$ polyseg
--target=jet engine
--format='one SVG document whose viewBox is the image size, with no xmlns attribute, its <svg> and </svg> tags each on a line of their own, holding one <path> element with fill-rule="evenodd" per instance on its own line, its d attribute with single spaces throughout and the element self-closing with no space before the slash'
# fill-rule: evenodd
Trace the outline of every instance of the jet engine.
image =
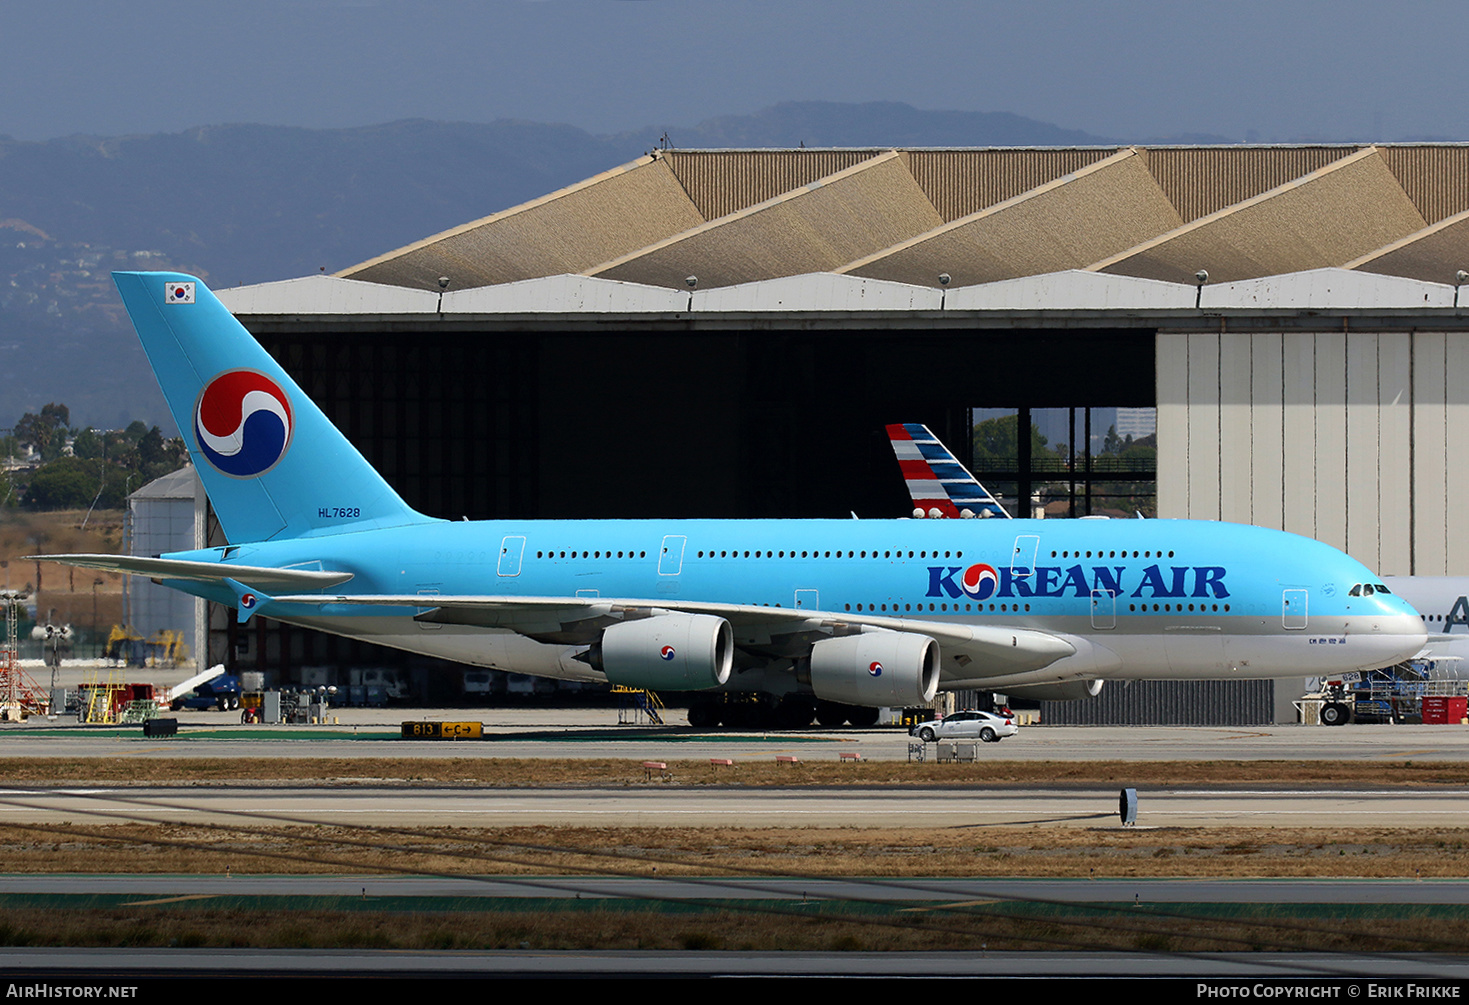
<svg viewBox="0 0 1469 1005">
<path fill-rule="evenodd" d="M 732 628 L 726 620 L 717 616 L 673 613 L 615 624 L 604 630 L 600 641 L 589 654 L 588 662 L 602 671 L 610 682 L 633 687 L 674 690 L 699 690 L 717 687 L 728 681 L 732 668 L 734 650 Z"/>
<path fill-rule="evenodd" d="M 1006 687 L 1001 689 L 1007 696 L 1032 700 L 1051 701 L 1065 701 L 1078 700 L 1096 696 L 1101 691 L 1104 680 L 1077 680 L 1059 683 L 1025 686 Z"/>
<path fill-rule="evenodd" d="M 938 685 L 940 652 L 937 642 L 928 636 L 904 632 L 877 631 L 819 641 L 813 645 L 810 660 L 811 686 L 818 697 L 825 700 L 872 707 L 922 705 L 932 701 Z"/>
</svg>

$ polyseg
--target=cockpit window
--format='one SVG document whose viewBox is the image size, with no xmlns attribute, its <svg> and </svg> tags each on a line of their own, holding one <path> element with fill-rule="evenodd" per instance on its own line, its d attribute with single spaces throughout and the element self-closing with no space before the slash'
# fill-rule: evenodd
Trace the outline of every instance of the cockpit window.
<svg viewBox="0 0 1469 1005">
<path fill-rule="evenodd" d="M 1384 584 L 1375 584 L 1375 589 L 1377 593 L 1390 595 L 1391 591 Z"/>
<path fill-rule="evenodd" d="M 1361 583 L 1353 586 L 1349 592 L 1349 596 L 1358 597 L 1362 595 L 1362 588 Z"/>
</svg>

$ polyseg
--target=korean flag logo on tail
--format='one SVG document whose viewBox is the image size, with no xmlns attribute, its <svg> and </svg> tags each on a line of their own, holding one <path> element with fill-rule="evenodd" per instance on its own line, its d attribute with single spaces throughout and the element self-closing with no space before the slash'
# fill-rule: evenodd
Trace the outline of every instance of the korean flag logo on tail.
<svg viewBox="0 0 1469 1005">
<path fill-rule="evenodd" d="M 195 410 L 194 433 L 199 450 L 210 465 L 226 475 L 241 478 L 255 477 L 273 468 L 284 456 L 291 441 L 294 425 L 289 398 L 277 383 L 263 374 L 249 370 L 233 370 L 219 374 L 208 383 L 200 394 Z"/>
<path fill-rule="evenodd" d="M 195 304 L 195 282 L 187 282 L 177 281 L 167 283 L 165 299 L 168 304 Z"/>
</svg>

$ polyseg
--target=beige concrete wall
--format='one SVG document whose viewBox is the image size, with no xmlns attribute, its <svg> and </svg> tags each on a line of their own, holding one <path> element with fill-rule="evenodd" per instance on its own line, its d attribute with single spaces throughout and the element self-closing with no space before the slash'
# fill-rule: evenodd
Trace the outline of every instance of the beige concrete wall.
<svg viewBox="0 0 1469 1005">
<path fill-rule="evenodd" d="M 1159 516 L 1248 522 L 1310 536 L 1341 548 L 1383 575 L 1469 575 L 1469 522 L 1457 519 L 1460 500 L 1469 499 L 1469 466 L 1462 461 L 1462 445 L 1469 442 L 1469 333 L 1327 332 L 1158 335 Z"/>
</svg>

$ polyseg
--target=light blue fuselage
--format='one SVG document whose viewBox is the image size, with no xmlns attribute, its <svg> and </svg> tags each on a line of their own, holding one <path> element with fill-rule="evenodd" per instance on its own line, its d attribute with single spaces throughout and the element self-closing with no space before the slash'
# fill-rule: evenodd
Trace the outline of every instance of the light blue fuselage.
<svg viewBox="0 0 1469 1005">
<path fill-rule="evenodd" d="M 1046 679 L 1104 677 L 1300 676 L 1393 663 L 1422 642 L 1422 621 L 1403 600 L 1386 593 L 1349 597 L 1352 586 L 1380 581 L 1360 563 L 1318 542 L 1274 530 L 1199 521 L 784 520 L 780 521 L 526 521 L 439 523 L 247 544 L 229 549 L 228 563 L 351 572 L 354 578 L 332 594 L 627 598 L 803 609 L 860 623 L 938 621 L 1035 628 L 1079 641 L 1078 653 L 1048 668 Z M 269 616 L 421 652 L 493 667 L 517 659 L 515 670 L 588 678 L 584 664 L 567 665 L 566 646 L 500 638 L 496 628 L 416 624 L 409 619 L 425 608 L 339 604 L 278 606 Z M 231 605 L 235 597 L 219 585 L 171 581 L 167 584 Z M 219 562 L 224 548 L 165 557 Z M 945 681 L 971 679 L 971 675 L 944 662 Z"/>
<path fill-rule="evenodd" d="M 198 278 L 176 273 L 117 273 L 114 279 L 231 547 L 154 558 L 99 555 L 53 556 L 76 566 L 139 573 L 236 609 L 240 621 L 262 616 L 479 666 L 672 690 L 723 689 L 804 694 L 866 708 L 927 703 L 939 686 L 1019 689 L 1078 697 L 1099 679 L 1307 676 L 1389 665 L 1417 653 L 1425 636 L 1421 620 L 1360 564 L 1323 544 L 1279 532 L 1219 523 L 1158 520 L 514 521 L 447 523 L 413 511 Z"/>
</svg>

